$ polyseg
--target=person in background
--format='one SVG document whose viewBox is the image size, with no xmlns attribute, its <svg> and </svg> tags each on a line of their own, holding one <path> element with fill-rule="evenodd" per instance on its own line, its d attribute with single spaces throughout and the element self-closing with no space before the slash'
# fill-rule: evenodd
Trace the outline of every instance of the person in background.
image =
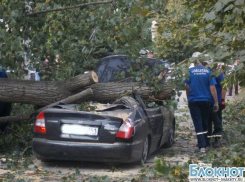
<svg viewBox="0 0 245 182">
<path fill-rule="evenodd" d="M 195 67 L 189 69 L 189 78 L 186 78 L 185 82 L 186 84 L 186 94 L 188 101 L 188 105 L 195 129 L 197 135 L 198 145 L 200 152 L 206 152 L 206 144 L 208 129 L 208 119 L 210 106 L 211 96 L 212 95 L 215 101 L 213 109 L 215 113 L 216 112 L 217 112 L 219 108 L 217 94 L 215 86 L 216 82 L 214 78 L 215 77 L 211 77 L 212 72 L 208 69 L 206 68 L 200 63 L 196 61 L 195 63 Z M 195 52 L 192 57 L 198 58 L 201 54 L 200 52 Z"/>
<path fill-rule="evenodd" d="M 225 107 L 225 99 L 226 91 L 223 87 L 222 89 L 222 81 L 224 81 L 224 75 L 222 69 L 222 67 L 218 67 L 218 68 L 220 72 L 219 76 L 215 77 L 216 83 L 217 83 L 215 86 L 216 88 L 219 105 L 219 109 L 218 112 L 214 112 L 213 109 L 215 101 L 214 100 L 212 96 L 211 99 L 211 106 L 209 118 L 208 123 L 208 134 L 207 145 L 211 145 L 211 138 L 214 138 L 215 140 L 213 144 L 213 147 L 216 148 L 220 148 L 221 146 L 220 139 L 222 136 L 223 131 L 222 124 L 222 111 Z M 214 125 L 214 130 L 212 129 L 213 127 Z M 202 64 L 205 65 L 205 64 L 206 63 Z"/>
<path fill-rule="evenodd" d="M 152 51 L 148 51 L 148 58 L 153 58 L 154 54 L 154 52 Z"/>
<path fill-rule="evenodd" d="M 11 103 L 1 102 L 0 103 L 0 117 L 10 116 L 12 104 Z M 0 64 L 0 78 L 7 78 L 7 76 L 5 68 L 3 68 Z M 4 124 L 0 124 L 0 132 L 8 132 L 6 131 L 8 124 L 9 123 L 2 123 Z"/>
<path fill-rule="evenodd" d="M 54 67 L 55 70 L 56 68 L 57 72 L 60 68 L 60 65 L 61 63 L 59 59 L 60 59 L 60 55 L 58 53 L 56 56 L 55 54 L 55 59 L 54 64 L 55 62 Z"/>
<path fill-rule="evenodd" d="M 233 84 L 235 88 L 235 95 L 236 95 L 240 94 L 238 92 L 238 82 L 237 73 L 235 73 L 235 78 L 234 82 L 231 82 L 231 87 L 229 88 L 229 92 L 228 96 L 232 96 Z M 236 70 L 235 69 L 241 60 L 237 60 L 233 63 L 232 68 L 232 70 Z"/>
<path fill-rule="evenodd" d="M 52 65 L 51 60 L 52 60 L 50 54 L 48 54 L 45 59 L 44 61 L 40 62 L 41 63 L 41 67 L 42 67 L 39 73 L 40 73 L 40 75 L 42 79 L 42 80 L 47 81 L 51 81 L 52 72 L 52 68 L 51 63 Z"/>
</svg>

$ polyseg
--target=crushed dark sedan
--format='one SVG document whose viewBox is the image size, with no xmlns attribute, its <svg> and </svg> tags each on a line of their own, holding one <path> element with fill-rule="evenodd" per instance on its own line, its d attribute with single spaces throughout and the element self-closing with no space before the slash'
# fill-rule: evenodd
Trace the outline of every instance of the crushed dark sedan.
<svg viewBox="0 0 245 182">
<path fill-rule="evenodd" d="M 171 147 L 174 141 L 175 121 L 173 112 L 166 109 L 162 106 L 155 108 L 147 108 L 139 95 L 135 94 L 135 98 L 125 96 L 111 104 L 95 104 L 96 110 L 91 112 L 77 111 L 75 105 L 58 105 L 54 108 L 50 108 L 42 112 L 37 116 L 35 124 L 35 133 L 32 146 L 34 156 L 42 160 L 70 160 L 85 161 L 108 162 L 116 162 L 125 163 L 137 161 L 144 162 L 149 154 L 165 144 L 167 147 Z"/>
<path fill-rule="evenodd" d="M 78 110 L 78 105 L 57 105 L 38 114 L 35 123 L 34 136 L 32 146 L 34 156 L 43 161 L 54 160 L 69 160 L 84 161 L 107 162 L 126 163 L 140 161 L 145 162 L 148 155 L 155 151 L 162 146 L 170 147 L 174 144 L 175 126 L 175 120 L 174 113 L 163 106 L 153 107 L 149 107 L 136 92 L 133 92 L 132 97 L 125 96 L 110 104 L 92 103 L 89 106 L 96 109 L 90 112 Z M 113 74 L 116 71 L 121 71 L 127 69 L 130 63 L 125 56 L 109 56 L 99 62 L 96 71 L 101 79 L 100 82 L 108 82 L 115 81 Z"/>
</svg>

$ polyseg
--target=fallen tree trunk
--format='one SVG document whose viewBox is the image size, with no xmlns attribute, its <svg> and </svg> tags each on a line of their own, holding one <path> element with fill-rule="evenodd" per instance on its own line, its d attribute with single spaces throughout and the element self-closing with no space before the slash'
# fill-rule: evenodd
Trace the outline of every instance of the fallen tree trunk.
<svg viewBox="0 0 245 182">
<path fill-rule="evenodd" d="M 85 87 L 98 82 L 98 78 L 95 72 L 91 71 L 91 72 L 84 74 L 79 75 L 73 78 L 66 81 L 60 81 L 56 82 L 50 81 L 39 81 L 41 82 L 26 80 L 19 80 L 0 78 L 0 102 L 8 102 L 21 103 L 38 105 L 43 106 L 47 105 L 66 98 L 71 95 L 78 92 L 75 90 L 81 89 Z"/>
<path fill-rule="evenodd" d="M 155 96 L 153 88 L 149 87 L 144 84 L 131 82 L 132 83 L 100 83 L 91 85 L 90 87 L 83 91 L 68 97 L 52 103 L 28 115 L 20 116 L 16 116 L 0 117 L 0 123 L 21 121 L 30 119 L 30 118 L 34 113 L 38 113 L 48 108 L 52 107 L 61 103 L 68 104 L 77 103 L 83 101 L 89 101 L 108 102 L 112 102 L 121 97 L 126 95 L 130 95 L 134 89 L 135 90 L 136 90 L 140 96 L 144 99 L 150 100 L 154 100 L 154 97 L 158 99 L 160 98 L 163 99 L 172 96 L 172 88 L 171 84 L 167 83 L 163 83 L 163 90 L 160 95 Z"/>
<path fill-rule="evenodd" d="M 74 92 L 80 89 L 98 82 L 98 77 L 96 73 L 97 72 L 91 71 L 89 73 L 81 74 L 77 76 L 66 81 L 56 83 L 58 84 L 62 84 L 60 86 L 67 89 L 72 92 Z"/>
<path fill-rule="evenodd" d="M 89 88 L 81 92 L 79 92 L 79 93 L 68 97 L 68 98 L 60 100 L 60 101 L 53 103 L 41 108 L 36 111 L 34 111 L 38 113 L 48 108 L 50 108 L 54 106 L 62 103 L 63 104 L 70 104 L 74 103 L 78 100 L 84 100 L 93 95 L 93 92 L 91 88 Z"/>
<path fill-rule="evenodd" d="M 60 100 L 60 101 L 50 104 L 42 108 L 41 108 L 30 114 L 18 116 L 12 116 L 0 117 L 0 125 L 1 123 L 12 122 L 16 122 L 30 119 L 35 113 L 39 113 L 46 109 L 50 108 L 61 103 L 66 104 L 76 103 L 74 102 L 77 100 L 79 100 L 84 99 L 92 95 L 93 93 L 92 89 L 90 88 L 87 89 L 79 93 L 68 97 L 68 98 Z"/>
<path fill-rule="evenodd" d="M 10 116 L 0 117 L 0 125 L 2 123 L 17 122 L 18 122 L 30 119 L 30 115 L 28 114 L 26 115 L 14 116 Z"/>
<path fill-rule="evenodd" d="M 159 99 L 158 95 L 161 95 L 160 99 L 164 99 L 168 97 L 172 96 L 172 88 L 171 84 L 167 83 L 162 84 L 163 86 L 163 91 L 159 94 L 155 94 L 154 92 L 154 88 L 149 87 L 144 84 L 134 82 L 128 83 L 129 82 L 126 82 L 122 83 L 102 83 L 94 84 L 90 86 L 92 88 L 93 92 L 93 97 L 88 98 L 85 100 L 89 100 L 103 102 L 111 102 L 123 96 L 131 94 L 133 90 L 137 90 L 140 96 L 144 99 L 149 99 L 155 95 Z"/>
</svg>

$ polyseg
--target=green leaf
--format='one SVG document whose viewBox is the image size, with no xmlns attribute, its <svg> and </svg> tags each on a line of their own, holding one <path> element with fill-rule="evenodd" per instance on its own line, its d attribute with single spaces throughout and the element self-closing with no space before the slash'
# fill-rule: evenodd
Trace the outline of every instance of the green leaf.
<svg viewBox="0 0 245 182">
<path fill-rule="evenodd" d="M 136 77 L 136 81 L 139 82 L 141 81 L 141 78 L 140 77 Z"/>
<path fill-rule="evenodd" d="M 240 57 L 240 60 L 244 62 L 245 62 L 245 56 L 241 56 L 243 57 Z"/>
<path fill-rule="evenodd" d="M 144 17 L 150 12 L 148 9 L 143 10 L 141 12 L 141 16 Z"/>
<path fill-rule="evenodd" d="M 4 38 L 5 36 L 5 30 L 4 29 L 0 29 L 0 38 Z"/>
<path fill-rule="evenodd" d="M 215 8 L 217 12 L 223 9 L 223 3 L 219 2 L 217 2 L 214 7 L 215 7 Z"/>
<path fill-rule="evenodd" d="M 235 3 L 235 5 L 244 5 L 244 0 L 236 0 Z"/>
<path fill-rule="evenodd" d="M 134 7 L 132 10 L 132 15 L 134 16 L 138 14 L 141 10 L 141 8 L 139 7 Z"/>
<path fill-rule="evenodd" d="M 224 52 L 220 58 L 220 60 L 224 59 L 225 58 L 230 57 L 230 53 L 229 52 L 225 52 L 225 54 Z"/>
<path fill-rule="evenodd" d="M 221 157 L 222 156 L 222 152 L 217 152 L 217 157 Z"/>
<path fill-rule="evenodd" d="M 241 56 L 245 55 L 245 50 L 241 50 L 243 51 L 240 51 L 239 55 Z"/>
<path fill-rule="evenodd" d="M 225 161 L 225 164 L 229 164 L 230 162 L 229 158 L 228 160 L 227 158 Z"/>
<path fill-rule="evenodd" d="M 224 71 L 225 69 L 226 72 L 231 70 L 232 68 L 228 66 L 224 66 L 222 67 Z"/>
<path fill-rule="evenodd" d="M 202 11 L 198 10 L 196 10 L 195 13 L 196 16 L 200 16 L 202 13 Z"/>
<path fill-rule="evenodd" d="M 242 14 L 242 10 L 238 8 L 234 8 L 233 11 L 233 13 L 237 15 L 241 15 Z"/>
<path fill-rule="evenodd" d="M 19 15 L 19 11 L 17 10 L 15 10 L 11 12 L 11 17 L 13 18 L 17 18 Z"/>
<path fill-rule="evenodd" d="M 64 34 L 60 31 L 56 34 L 60 36 L 61 35 L 62 35 Z"/>
<path fill-rule="evenodd" d="M 207 14 L 206 19 L 207 21 L 212 20 L 214 20 L 216 17 L 216 15 L 214 11 L 211 11 L 211 12 Z"/>
<path fill-rule="evenodd" d="M 222 0 L 222 2 L 225 6 L 226 5 L 231 2 L 234 2 L 236 0 Z"/>
<path fill-rule="evenodd" d="M 242 63 L 238 64 L 235 68 L 236 70 L 240 70 L 245 66 L 243 65 L 245 64 Z"/>
<path fill-rule="evenodd" d="M 224 12 L 226 12 L 233 9 L 234 7 L 234 5 L 232 4 L 230 5 L 226 8 L 225 8 Z"/>
</svg>

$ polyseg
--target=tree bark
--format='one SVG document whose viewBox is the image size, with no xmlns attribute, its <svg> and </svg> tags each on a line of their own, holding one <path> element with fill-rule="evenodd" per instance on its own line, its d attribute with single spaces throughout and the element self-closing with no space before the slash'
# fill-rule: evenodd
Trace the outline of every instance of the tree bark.
<svg viewBox="0 0 245 182">
<path fill-rule="evenodd" d="M 163 83 L 163 91 L 159 94 L 155 96 L 153 88 L 149 87 L 144 84 L 132 82 L 130 83 L 102 83 L 94 84 L 85 90 L 76 94 L 67 97 L 67 98 L 56 101 L 44 107 L 34 112 L 36 113 L 40 112 L 44 110 L 60 103 L 68 104 L 81 102 L 82 101 L 89 101 L 108 102 L 112 102 L 121 97 L 127 95 L 131 94 L 133 90 L 136 90 L 143 99 L 154 100 L 154 97 L 161 100 L 166 98 L 172 96 L 172 88 L 171 84 L 167 83 Z M 21 121 L 30 119 L 33 114 L 18 116 L 14 116 L 0 117 L 0 123 Z M 23 97 L 19 98 L 14 99 L 13 101 L 20 100 L 25 101 L 27 104 L 31 102 L 33 103 L 39 100 L 38 105 L 40 105 L 40 100 L 39 95 L 33 95 L 33 101 L 27 101 L 26 94 L 23 94 Z M 51 84 L 53 89 L 52 91 L 56 91 L 55 94 L 60 92 L 54 89 L 56 88 L 50 83 L 46 82 L 42 84 Z M 51 86 L 49 86 L 45 91 L 50 91 Z M 48 99 L 46 97 L 45 101 L 50 101 L 55 99 Z M 43 82 L 31 82 L 33 84 L 37 83 L 41 84 Z M 49 97 L 50 97 L 50 93 L 46 93 Z M 45 94 L 44 90 L 42 94 Z M 7 80 L 6 78 L 2 80 Z M 28 83 L 30 84 L 30 80 Z M 40 99 L 43 100 L 43 98 Z"/>
<path fill-rule="evenodd" d="M 96 83 L 98 83 L 98 77 L 96 73 L 97 72 L 92 71 L 91 72 L 83 74 L 81 74 L 64 82 L 60 82 L 61 86 L 70 91 L 73 92 L 90 85 Z"/>
<path fill-rule="evenodd" d="M 21 103 L 38 105 L 43 106 L 56 102 L 76 93 L 76 90 L 80 88 L 81 89 L 85 87 L 98 82 L 98 78 L 96 73 L 92 71 L 88 73 L 79 75 L 69 80 L 65 81 L 54 82 L 50 81 L 41 81 L 19 80 L 0 78 L 0 102 L 8 102 Z"/>
<path fill-rule="evenodd" d="M 93 92 L 91 88 L 89 88 L 81 92 L 79 92 L 79 93 L 68 97 L 57 102 L 53 103 L 41 108 L 34 112 L 37 113 L 35 112 L 40 112 L 48 108 L 52 107 L 61 103 L 64 104 L 70 104 L 74 103 L 78 100 L 85 100 L 85 98 L 90 97 L 93 95 Z"/>
<path fill-rule="evenodd" d="M 68 97 L 68 98 L 60 100 L 60 101 L 53 103 L 41 108 L 30 114 L 18 116 L 12 116 L 0 117 L 0 125 L 1 123 L 12 122 L 17 122 L 27 120 L 31 118 L 34 113 L 39 113 L 43 111 L 44 110 L 59 104 L 61 103 L 68 104 L 74 103 L 78 100 L 80 100 L 90 96 L 94 93 L 93 92 L 91 88 L 89 88 L 79 93 Z"/>
<path fill-rule="evenodd" d="M 144 99 L 149 99 L 155 95 L 154 93 L 154 89 L 143 84 L 133 82 L 129 83 L 102 83 L 94 84 L 90 86 L 92 88 L 93 92 L 93 96 L 89 98 L 85 99 L 88 100 L 103 102 L 109 102 L 114 101 L 122 96 L 131 94 L 133 90 L 137 90 L 140 96 Z M 171 96 L 172 94 L 172 86 L 168 83 L 164 83 L 163 86 L 163 90 L 160 95 L 162 96 L 161 99 L 164 99 Z"/>
<path fill-rule="evenodd" d="M 172 87 L 167 83 L 163 83 L 163 90 L 161 94 L 157 94 L 154 92 L 154 88 L 149 87 L 144 84 L 136 83 L 132 82 L 116 83 L 103 83 L 93 84 L 98 82 L 98 78 L 96 73 L 92 71 L 86 74 L 79 75 L 73 78 L 66 81 L 53 82 L 51 81 L 41 81 L 41 82 L 26 80 L 0 79 L 0 102 L 9 102 L 31 104 L 42 106 L 48 105 L 52 103 L 60 102 L 61 100 L 78 93 L 80 89 L 80 91 L 90 87 L 93 91 L 93 97 L 89 93 L 84 99 L 83 97 L 81 101 L 88 100 L 103 102 L 110 102 L 114 101 L 122 96 L 131 94 L 133 90 L 137 90 L 143 99 L 148 99 L 153 97 L 156 95 L 156 99 L 163 99 L 167 97 L 171 96 Z"/>
<path fill-rule="evenodd" d="M 28 115 L 13 116 L 10 116 L 0 117 L 0 125 L 1 123 L 14 122 L 18 122 L 30 119 L 30 115 L 26 114 Z"/>
</svg>

